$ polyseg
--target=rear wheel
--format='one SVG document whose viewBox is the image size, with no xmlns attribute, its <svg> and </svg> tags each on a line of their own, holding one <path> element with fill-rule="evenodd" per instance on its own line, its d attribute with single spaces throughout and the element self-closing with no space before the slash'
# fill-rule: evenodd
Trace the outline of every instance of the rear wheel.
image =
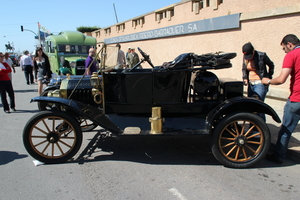
<svg viewBox="0 0 300 200">
<path fill-rule="evenodd" d="M 81 129 L 77 120 L 63 112 L 59 111 L 42 111 L 31 118 L 27 123 L 24 129 L 23 134 L 23 142 L 26 149 L 30 155 L 36 159 L 45 163 L 56 163 L 65 162 L 69 159 L 73 157 L 78 151 L 81 145 L 82 141 L 82 134 Z"/>
<path fill-rule="evenodd" d="M 227 116 L 218 123 L 214 131 L 213 136 L 213 142 L 212 151 L 216 159 L 225 166 L 229 167 L 238 168 L 243 168 L 250 167 L 254 165 L 260 161 L 265 156 L 268 151 L 270 144 L 270 134 L 269 129 L 265 122 L 257 115 L 250 113 L 238 113 Z"/>
</svg>

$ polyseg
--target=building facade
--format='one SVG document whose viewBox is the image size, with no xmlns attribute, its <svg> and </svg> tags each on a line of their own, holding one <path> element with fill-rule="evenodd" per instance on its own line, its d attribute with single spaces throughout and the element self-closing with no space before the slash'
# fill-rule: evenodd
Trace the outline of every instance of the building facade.
<svg viewBox="0 0 300 200">
<path fill-rule="evenodd" d="M 128 47 L 139 47 L 149 55 L 155 67 L 165 62 L 170 61 L 180 54 L 191 52 L 198 54 L 221 51 L 226 52 L 237 52 L 237 57 L 232 60 L 233 67 L 229 69 L 213 71 L 220 77 L 230 77 L 238 80 L 242 80 L 242 60 L 243 56 L 241 48 L 244 43 L 251 42 L 256 49 L 267 53 L 275 65 L 275 71 L 274 76 L 279 75 L 283 59 L 285 55 L 281 48 L 280 43 L 284 36 L 291 33 L 300 37 L 300 4 L 299 0 L 200 0 L 182 0 L 182 1 L 154 11 L 105 28 L 100 29 L 92 32 L 92 36 L 96 38 L 99 43 L 104 42 L 109 45 L 114 45 L 120 43 L 123 51 L 126 52 Z M 282 98 L 287 98 L 289 94 L 289 80 L 284 85 L 276 86 L 271 86 L 268 95 L 273 97 Z M 143 63 L 143 67 L 150 67 L 147 63 Z"/>
</svg>

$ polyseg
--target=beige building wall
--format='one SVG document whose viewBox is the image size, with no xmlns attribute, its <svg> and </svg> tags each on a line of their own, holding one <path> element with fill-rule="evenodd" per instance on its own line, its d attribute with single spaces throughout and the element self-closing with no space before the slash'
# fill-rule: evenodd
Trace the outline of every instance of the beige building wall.
<svg viewBox="0 0 300 200">
<path fill-rule="evenodd" d="M 106 39 L 124 35 L 176 25 L 191 22 L 240 13 L 240 27 L 233 29 L 198 33 L 168 37 L 120 43 L 123 51 L 126 52 L 128 47 L 139 47 L 149 55 L 154 65 L 160 65 L 164 62 L 173 60 L 177 56 L 182 53 L 193 52 L 197 54 L 201 54 L 220 51 L 237 53 L 237 57 L 232 60 L 233 67 L 229 69 L 219 70 L 212 71 L 220 77 L 230 77 L 238 80 L 242 80 L 242 75 L 241 68 L 243 55 L 241 51 L 242 45 L 247 42 L 251 42 L 258 51 L 266 52 L 275 65 L 275 69 L 274 78 L 280 73 L 282 61 L 285 55 L 281 48 L 280 43 L 284 36 L 291 33 L 300 37 L 300 4 L 299 0 L 254 0 L 250 1 L 246 0 L 203 0 L 203 3 L 197 0 L 184 0 L 144 15 L 92 32 L 92 36 L 96 38 L 99 43 Z M 289 80 L 284 85 L 276 86 L 271 86 L 268 95 L 282 98 L 286 98 L 289 93 Z M 150 67 L 147 63 L 143 63 L 143 67 Z"/>
</svg>

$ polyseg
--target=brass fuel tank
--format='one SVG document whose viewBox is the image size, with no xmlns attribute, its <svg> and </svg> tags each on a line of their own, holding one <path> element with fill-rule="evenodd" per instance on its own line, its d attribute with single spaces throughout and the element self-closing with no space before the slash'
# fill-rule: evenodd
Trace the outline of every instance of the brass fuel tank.
<svg viewBox="0 0 300 200">
<path fill-rule="evenodd" d="M 162 134 L 163 120 L 161 116 L 161 107 L 152 107 L 152 116 L 153 117 L 149 118 L 149 122 L 151 122 L 151 129 L 150 134 Z"/>
</svg>

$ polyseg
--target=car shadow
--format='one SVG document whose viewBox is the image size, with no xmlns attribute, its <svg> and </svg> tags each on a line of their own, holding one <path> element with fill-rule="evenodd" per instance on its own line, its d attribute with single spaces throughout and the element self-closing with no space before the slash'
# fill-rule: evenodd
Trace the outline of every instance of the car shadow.
<svg viewBox="0 0 300 200">
<path fill-rule="evenodd" d="M 89 142 L 88 144 L 78 157 L 66 162 L 69 163 L 74 163 L 83 164 L 88 162 L 109 161 L 127 161 L 147 164 L 168 165 L 223 165 L 216 160 L 211 151 L 211 137 L 202 135 L 184 136 L 161 136 L 157 135 L 153 136 L 123 136 L 113 137 L 107 136 L 103 130 L 99 130 L 96 134 Z M 283 167 L 298 164 L 290 161 L 286 162 L 282 165 L 270 162 L 264 158 L 258 163 L 251 168 L 264 168 Z"/>
<path fill-rule="evenodd" d="M 28 157 L 28 155 L 20 154 L 16 153 L 18 152 L 6 151 L 0 151 L 0 165 L 4 165 L 9 163 L 17 159 L 21 159 L 27 157 Z"/>
<path fill-rule="evenodd" d="M 18 109 L 14 112 L 12 113 L 36 113 L 41 111 L 38 110 L 22 110 Z"/>
<path fill-rule="evenodd" d="M 90 141 L 86 147 L 77 158 L 68 162 L 74 162 L 79 164 L 83 164 L 86 162 L 92 162 L 113 160 L 118 161 L 127 161 L 151 164 L 163 164 L 176 165 L 180 164 L 187 165 L 219 165 L 218 161 L 215 159 L 210 150 L 210 136 L 161 136 L 157 135 L 153 136 L 123 136 L 113 137 L 107 136 L 100 130 Z"/>
<path fill-rule="evenodd" d="M 35 113 L 39 112 L 38 108 L 37 110 L 21 110 L 17 108 L 16 107 L 17 110 L 13 112 L 11 110 L 11 114 L 16 113 Z M 1 103 L 0 106 L 1 109 L 3 107 Z"/>
</svg>

